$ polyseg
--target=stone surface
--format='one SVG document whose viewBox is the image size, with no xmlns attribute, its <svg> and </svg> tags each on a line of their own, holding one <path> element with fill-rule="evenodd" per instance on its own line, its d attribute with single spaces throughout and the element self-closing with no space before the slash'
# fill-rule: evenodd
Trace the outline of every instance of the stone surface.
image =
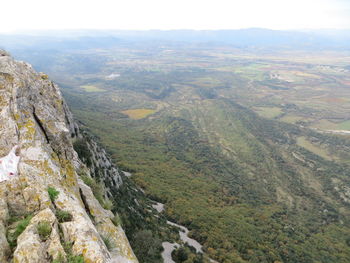
<svg viewBox="0 0 350 263">
<path fill-rule="evenodd" d="M 88 146 L 92 154 L 91 167 L 87 168 L 85 164 L 80 160 L 71 143 L 78 138 L 84 138 L 61 95 L 59 88 L 45 74 L 35 72 L 29 64 L 13 60 L 6 52 L 0 50 L 0 157 L 6 156 L 16 144 L 20 149 L 20 159 L 16 176 L 0 182 L 0 262 L 7 262 L 13 258 L 13 262 L 49 262 L 60 255 L 66 255 L 61 242 L 71 243 L 73 254 L 82 255 L 86 263 L 93 262 L 138 262 L 122 229 L 113 225 L 110 219 L 114 216 L 111 211 L 103 209 L 90 190 L 79 178 L 78 171 L 86 170 L 86 175 L 94 177 L 96 172 L 109 185 L 105 187 L 107 197 L 110 187 L 118 187 L 122 181 L 117 169 L 113 166 L 105 151 L 90 137 L 88 141 Z M 11 256 L 5 236 L 9 218 L 28 214 L 34 215 L 30 223 L 17 240 L 17 246 Z M 50 237 L 42 241 L 37 231 L 37 224 L 42 221 L 46 221 L 50 223 L 52 230 Z M 70 213 L 72 217 L 70 222 L 59 223 L 56 214 L 59 209 Z M 110 237 L 114 246 L 113 250 L 109 252 L 103 241 L 102 236 Z M 59 193 L 56 200 L 51 201 L 48 192 L 48 187 L 54 187 Z"/>
<path fill-rule="evenodd" d="M 55 216 L 49 207 L 37 213 L 31 220 L 30 223 L 26 228 L 24 232 L 18 237 L 17 241 L 18 245 L 14 253 L 14 262 L 49 262 L 50 258 L 57 258 L 60 253 L 63 257 L 65 254 L 64 250 L 61 244 L 57 225 L 58 223 Z M 37 226 L 39 222 L 48 222 L 52 229 L 51 233 L 47 241 L 42 241 L 38 233 Z"/>
<path fill-rule="evenodd" d="M 6 230 L 4 225 L 0 221 L 0 262 L 6 262 L 11 253 L 9 245 L 6 238 Z"/>
</svg>

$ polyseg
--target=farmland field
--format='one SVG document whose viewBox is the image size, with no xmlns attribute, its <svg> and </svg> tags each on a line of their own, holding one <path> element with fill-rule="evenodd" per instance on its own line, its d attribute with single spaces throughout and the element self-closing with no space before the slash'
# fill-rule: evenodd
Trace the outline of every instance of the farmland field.
<svg viewBox="0 0 350 263">
<path fill-rule="evenodd" d="M 149 115 L 153 114 L 155 111 L 156 110 L 148 109 L 130 109 L 132 110 L 128 110 L 120 111 L 125 114 L 129 117 L 129 118 L 137 120 L 140 119 L 142 119 L 148 116 Z"/>
<path fill-rule="evenodd" d="M 79 87 L 83 89 L 87 92 L 99 92 L 104 91 L 103 89 L 90 85 L 83 85 Z"/>
</svg>

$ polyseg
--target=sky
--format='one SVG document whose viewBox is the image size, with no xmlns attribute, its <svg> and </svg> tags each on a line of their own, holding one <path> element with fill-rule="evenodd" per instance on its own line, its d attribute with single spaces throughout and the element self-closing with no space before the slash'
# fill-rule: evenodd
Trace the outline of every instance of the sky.
<svg viewBox="0 0 350 263">
<path fill-rule="evenodd" d="M 1 2 L 0 25 L 0 33 L 27 30 L 76 29 L 134 29 L 138 30 L 159 29 L 163 30 L 176 29 L 219 29 L 264 28 L 284 30 L 305 29 L 350 29 L 350 0 L 34 0 L 33 0 L 5 0 Z"/>
</svg>

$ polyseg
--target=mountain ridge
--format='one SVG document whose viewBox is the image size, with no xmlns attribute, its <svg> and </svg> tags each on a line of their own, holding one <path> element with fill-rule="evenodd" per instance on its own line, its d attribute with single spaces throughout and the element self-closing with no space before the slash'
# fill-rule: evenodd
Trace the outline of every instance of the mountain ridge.
<svg viewBox="0 0 350 263">
<path fill-rule="evenodd" d="M 99 199 L 93 191 L 86 183 L 95 178 L 97 173 L 112 182 L 112 186 L 117 187 L 122 184 L 121 176 L 104 151 L 94 142 L 90 140 L 90 167 L 82 162 L 73 147 L 73 142 L 84 139 L 57 86 L 43 73 L 36 73 L 29 64 L 13 60 L 7 52 L 0 50 L 0 156 L 4 156 L 16 145 L 20 148 L 18 170 L 18 175 L 0 182 L 0 262 L 31 262 L 65 262 L 73 258 L 87 262 L 123 262 L 134 263 L 138 262 L 120 225 L 112 223 L 115 216 L 110 210 L 102 208 L 108 200 L 108 190 L 106 186 Z M 24 226 L 20 230 L 19 225 Z"/>
</svg>

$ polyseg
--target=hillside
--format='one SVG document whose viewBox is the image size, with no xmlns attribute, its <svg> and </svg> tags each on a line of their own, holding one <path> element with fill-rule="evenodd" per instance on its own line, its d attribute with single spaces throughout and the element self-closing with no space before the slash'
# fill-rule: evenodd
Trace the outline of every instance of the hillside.
<svg viewBox="0 0 350 263">
<path fill-rule="evenodd" d="M 349 182 L 348 165 L 341 162 L 335 163 L 323 158 L 296 144 L 297 138 L 306 138 L 311 141 L 324 143 L 349 151 L 349 140 L 320 134 L 291 125 L 263 119 L 240 105 L 223 100 L 206 100 L 183 107 L 172 116 L 168 113 L 157 117 L 140 120 L 120 119 L 114 123 L 110 117 L 104 121 L 101 113 L 80 112 L 76 114 L 92 131 L 100 136 L 101 140 L 108 148 L 121 166 L 134 174 L 134 180 L 152 197 L 165 203 L 166 215 L 189 227 L 193 236 L 203 244 L 210 256 L 221 262 L 234 262 L 238 260 L 252 262 L 271 262 L 279 260 L 283 262 L 325 262 L 329 259 L 339 262 L 348 262 L 349 210 L 348 186 Z M 334 249 L 343 253 L 333 253 Z"/>
</svg>

